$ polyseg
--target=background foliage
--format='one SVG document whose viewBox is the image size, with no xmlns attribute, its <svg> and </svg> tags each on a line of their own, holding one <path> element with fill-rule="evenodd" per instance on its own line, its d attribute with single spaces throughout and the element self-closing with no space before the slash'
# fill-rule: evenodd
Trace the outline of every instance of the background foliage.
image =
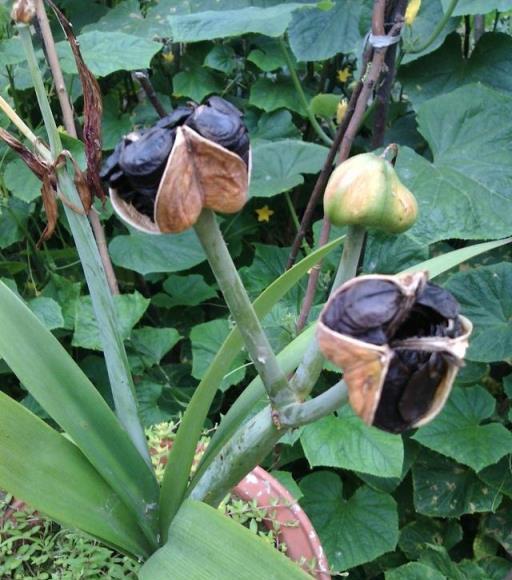
<svg viewBox="0 0 512 580">
<path fill-rule="evenodd" d="M 218 92 L 244 109 L 254 148 L 250 202 L 240 214 L 223 218 L 221 227 L 252 299 L 283 272 L 295 232 L 294 217 L 302 212 L 328 150 L 311 129 L 306 108 L 314 94 L 335 95 L 315 104 L 318 119 L 329 134 L 336 124 L 336 102 L 351 94 L 371 16 L 371 0 L 336 0 L 329 2 L 262 0 L 132 0 L 87 2 L 60 0 L 59 4 L 73 23 L 86 63 L 99 79 L 104 99 L 103 135 L 105 156 L 126 131 L 155 122 L 157 118 L 130 73 L 147 68 L 161 100 L 168 109 Z M 512 366 L 512 251 L 506 246 L 467 262 L 441 280 L 456 296 L 476 327 L 467 359 L 447 407 L 432 424 L 402 438 L 367 427 L 347 409 L 300 430 L 280 445 L 266 467 L 288 471 L 301 488 L 301 501 L 317 528 L 334 570 L 350 570 L 350 578 L 502 578 L 511 567 L 512 545 Z M 393 273 L 475 240 L 498 239 L 512 234 L 512 118 L 511 12 L 508 0 L 461 0 L 442 31 L 424 52 L 409 52 L 423 46 L 449 6 L 448 0 L 424 0 L 415 21 L 403 33 L 404 54 L 393 91 L 386 141 L 401 144 L 397 167 L 401 177 L 420 202 L 420 218 L 412 230 L 399 237 L 372 234 L 367 242 L 362 272 Z M 144 424 L 177 419 L 232 326 L 194 232 L 158 238 L 131 231 L 114 218 L 108 203 L 100 210 L 123 295 L 115 298 Z M 24 298 L 31 309 L 63 343 L 110 404 L 108 382 L 96 326 L 65 216 L 61 214 L 55 238 L 35 249 L 44 225 L 38 184 L 25 167 L 0 144 L 0 278 Z M 0 2 L 0 91 L 37 132 L 42 127 L 19 41 L 9 23 L 8 2 Z M 295 336 L 295 326 L 305 286 L 302 281 L 263 319 L 273 347 L 281 351 Z M 256 373 L 241 353 L 224 379 L 209 418 L 213 425 Z M 54 26 L 61 62 L 76 112 L 81 113 L 82 100 L 74 62 L 58 27 Z M 0 360 L 1 389 L 46 419 L 45 413 Z M 325 260 L 311 320 L 324 300 L 338 255 Z M 370 150 L 373 108 L 369 109 L 353 153 Z M 300 77 L 307 102 L 297 93 L 283 47 Z M 338 379 L 327 369 L 317 387 L 318 392 Z M 474 25 L 482 14 L 486 32 L 478 39 Z"/>
</svg>

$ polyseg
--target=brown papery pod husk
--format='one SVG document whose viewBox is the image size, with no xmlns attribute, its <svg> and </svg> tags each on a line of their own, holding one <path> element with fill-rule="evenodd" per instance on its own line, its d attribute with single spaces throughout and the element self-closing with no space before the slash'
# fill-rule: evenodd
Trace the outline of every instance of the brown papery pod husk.
<svg viewBox="0 0 512 580">
<path fill-rule="evenodd" d="M 445 376 L 437 388 L 429 410 L 426 414 L 411 425 L 411 428 L 420 427 L 430 422 L 440 413 L 450 394 L 457 374 L 462 363 L 469 343 L 469 338 L 473 329 L 473 324 L 469 319 L 461 315 L 458 315 L 462 325 L 462 334 L 455 338 L 442 338 L 418 339 L 418 346 L 422 345 L 424 350 L 437 351 L 451 354 L 454 362 L 449 365 Z"/>
<path fill-rule="evenodd" d="M 180 233 L 193 226 L 204 208 L 223 213 L 235 213 L 243 208 L 248 199 L 250 169 L 238 155 L 203 137 L 187 126 L 177 128 L 175 142 L 168 160 L 156 195 L 154 221 L 139 212 L 114 190 L 110 188 L 110 197 L 115 210 L 127 223 L 146 233 Z"/>
<path fill-rule="evenodd" d="M 155 206 L 155 220 L 161 232 L 176 233 L 186 230 L 196 222 L 203 207 L 223 213 L 235 213 L 243 208 L 248 198 L 248 183 L 249 175 L 247 166 L 240 157 L 215 143 L 202 137 L 198 133 L 186 126 L 177 128 L 175 143 L 158 189 Z"/>
<path fill-rule="evenodd" d="M 321 312 L 317 326 L 317 336 L 321 350 L 326 358 L 343 370 L 343 377 L 348 389 L 350 404 L 358 416 L 368 425 L 373 424 L 385 381 L 393 355 L 393 349 L 386 344 L 376 345 L 342 334 L 328 327 L 324 322 L 324 314 L 339 293 L 345 291 L 351 286 L 361 282 L 363 278 L 354 278 L 339 288 L 330 298 Z M 436 390 L 427 413 L 409 426 L 409 428 L 419 427 L 430 421 L 440 412 L 450 393 L 452 386 L 468 345 L 468 339 L 472 329 L 471 321 L 462 316 L 458 316 L 462 324 L 463 334 L 455 338 L 425 338 L 417 339 L 415 348 L 428 351 L 438 351 L 451 355 L 452 360 L 445 375 Z M 413 304 L 417 295 L 428 279 L 425 271 L 394 276 L 378 275 L 363 276 L 365 280 L 388 280 L 399 288 L 404 298 L 404 305 Z"/>
</svg>

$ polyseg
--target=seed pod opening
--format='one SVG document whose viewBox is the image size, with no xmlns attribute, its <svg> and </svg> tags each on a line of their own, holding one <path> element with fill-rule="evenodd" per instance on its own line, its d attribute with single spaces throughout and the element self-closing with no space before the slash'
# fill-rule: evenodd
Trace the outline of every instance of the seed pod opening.
<svg viewBox="0 0 512 580">
<path fill-rule="evenodd" d="M 235 213 L 245 205 L 248 195 L 251 159 L 248 133 L 243 121 L 243 115 L 235 106 L 219 97 L 212 97 L 201 105 L 192 104 L 178 108 L 169 115 L 159 120 L 154 127 L 129 134 L 124 137 L 104 164 L 100 176 L 109 186 L 110 195 L 114 209 L 130 225 L 148 233 L 176 233 L 186 230 L 194 224 L 204 207 L 223 213 Z"/>
<path fill-rule="evenodd" d="M 394 433 L 398 433 L 427 423 L 439 413 L 447 399 L 459 368 L 462 364 L 472 326 L 471 322 L 459 314 L 459 307 L 455 299 L 448 291 L 429 282 L 425 272 L 394 276 L 364 276 L 351 280 L 339 288 L 328 301 L 321 313 L 317 331 L 320 347 L 325 356 L 343 370 L 351 404 L 355 411 L 366 423 Z"/>
</svg>

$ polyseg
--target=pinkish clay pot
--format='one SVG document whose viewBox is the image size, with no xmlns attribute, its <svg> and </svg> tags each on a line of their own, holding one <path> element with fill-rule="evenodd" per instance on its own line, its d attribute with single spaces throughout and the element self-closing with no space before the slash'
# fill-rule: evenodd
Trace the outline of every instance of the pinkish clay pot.
<svg viewBox="0 0 512 580">
<path fill-rule="evenodd" d="M 284 486 L 263 469 L 258 466 L 250 473 L 233 489 L 233 493 L 242 500 L 248 501 L 255 500 L 259 507 L 265 507 L 272 506 L 272 519 L 263 520 L 267 528 L 273 529 L 273 523 L 277 521 L 280 525 L 278 532 L 279 540 L 287 545 L 287 555 L 293 560 L 298 562 L 302 560 L 306 562 L 316 560 L 316 570 L 313 577 L 319 580 L 330 580 L 329 566 L 318 536 L 305 512 Z M 297 526 L 286 525 L 292 521 L 299 522 Z M 305 570 L 311 573 L 305 565 Z"/>
</svg>

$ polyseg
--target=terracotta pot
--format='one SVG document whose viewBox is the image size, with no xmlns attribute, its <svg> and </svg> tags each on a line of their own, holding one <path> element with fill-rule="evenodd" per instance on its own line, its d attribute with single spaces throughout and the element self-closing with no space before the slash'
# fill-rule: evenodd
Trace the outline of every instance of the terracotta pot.
<svg viewBox="0 0 512 580">
<path fill-rule="evenodd" d="M 272 530 L 276 521 L 280 524 L 277 533 L 280 541 L 284 542 L 287 547 L 287 555 L 294 561 L 307 563 L 314 559 L 316 563 L 316 569 L 313 577 L 319 580 L 330 580 L 329 566 L 318 536 L 305 512 L 284 486 L 262 468 L 258 466 L 241 481 L 233 490 L 234 495 L 245 501 L 255 500 L 258 506 L 263 508 L 271 506 L 272 516 L 263 521 L 266 527 Z M 299 525 L 289 526 L 290 522 L 297 522 Z M 304 565 L 304 569 L 310 573 L 308 566 Z"/>
<path fill-rule="evenodd" d="M 270 530 L 274 530 L 274 523 L 278 523 L 277 535 L 280 541 L 287 545 L 287 556 L 294 561 L 307 563 L 315 559 L 316 565 L 314 577 L 318 580 L 330 580 L 329 566 L 318 536 L 305 512 L 284 486 L 264 469 L 258 466 L 246 476 L 232 490 L 233 495 L 242 500 L 248 502 L 255 501 L 258 507 L 265 509 L 271 507 L 269 517 L 263 520 L 264 525 Z M 150 452 L 154 461 L 163 466 L 167 463 L 169 449 L 173 446 L 174 440 L 169 437 L 161 437 L 158 447 L 150 447 Z M 193 471 L 199 462 L 201 455 L 205 449 L 204 443 L 200 443 L 197 448 L 197 452 L 193 465 Z M 303 569 L 311 573 L 306 564 Z M 289 526 L 291 521 L 298 525 Z"/>
</svg>

